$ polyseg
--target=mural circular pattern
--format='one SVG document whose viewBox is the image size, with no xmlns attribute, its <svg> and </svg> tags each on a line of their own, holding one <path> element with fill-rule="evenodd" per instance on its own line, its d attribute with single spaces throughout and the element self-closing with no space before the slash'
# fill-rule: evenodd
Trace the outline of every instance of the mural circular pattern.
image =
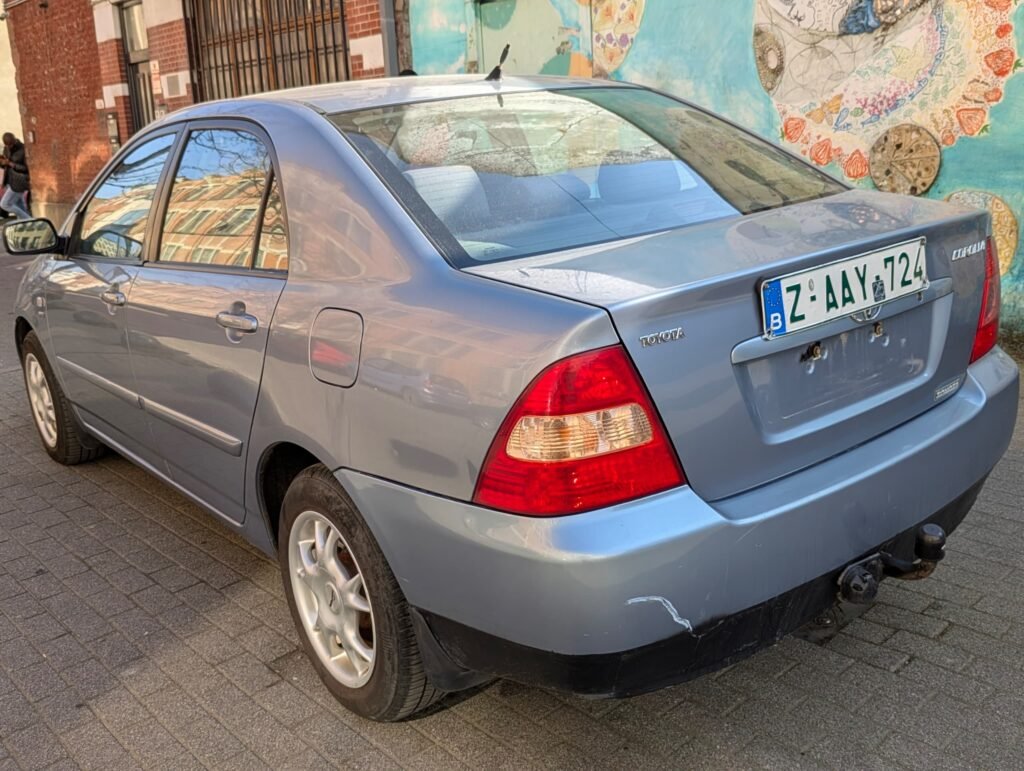
<svg viewBox="0 0 1024 771">
<path fill-rule="evenodd" d="M 1002 198 L 986 191 L 972 190 L 960 190 L 947 196 L 947 200 L 976 208 L 986 209 L 991 213 L 993 234 L 1000 265 L 1000 273 L 1005 276 L 1012 266 L 1019 242 L 1019 224 L 1011 208 Z"/>
<path fill-rule="evenodd" d="M 769 28 L 764 26 L 757 26 L 754 31 L 754 45 L 756 65 L 762 86 L 770 95 L 775 89 L 784 71 L 785 63 L 785 51 L 779 41 Z"/>
<path fill-rule="evenodd" d="M 941 161 L 941 151 L 938 141 L 924 128 L 911 124 L 902 124 L 893 127 L 882 134 L 876 141 L 870 152 L 869 168 L 872 179 L 879 190 L 906 195 L 922 195 L 931 187 L 938 175 Z"/>
</svg>

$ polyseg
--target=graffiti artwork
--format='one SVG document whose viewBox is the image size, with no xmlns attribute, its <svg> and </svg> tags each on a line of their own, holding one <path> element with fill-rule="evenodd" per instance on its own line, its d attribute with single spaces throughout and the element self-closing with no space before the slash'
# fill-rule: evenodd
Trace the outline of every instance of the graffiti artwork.
<svg viewBox="0 0 1024 771">
<path fill-rule="evenodd" d="M 911 123 L 931 133 L 944 148 L 954 145 L 961 137 L 982 135 L 989 131 L 989 109 L 1004 98 L 1004 82 L 1020 65 L 1011 32 L 1012 0 L 758 0 L 755 13 L 754 46 L 760 80 L 780 111 L 783 139 L 798 146 L 802 153 L 823 166 L 835 161 L 849 179 L 859 179 L 869 175 L 871 150 L 877 139 L 895 126 Z"/>
<path fill-rule="evenodd" d="M 645 0 L 594 0 L 592 12 L 593 23 L 593 66 L 595 75 L 608 77 L 618 69 L 626 57 L 639 29 L 644 10 Z"/>
</svg>

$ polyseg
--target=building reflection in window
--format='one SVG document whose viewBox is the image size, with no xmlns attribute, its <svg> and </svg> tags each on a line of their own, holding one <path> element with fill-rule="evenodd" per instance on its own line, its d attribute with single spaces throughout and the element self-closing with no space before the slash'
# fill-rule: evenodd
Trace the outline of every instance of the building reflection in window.
<svg viewBox="0 0 1024 771">
<path fill-rule="evenodd" d="M 288 271 L 288 253 L 287 234 L 279 188 L 276 177 L 272 177 L 270 190 L 267 200 L 254 267 L 258 269 Z"/>
<path fill-rule="evenodd" d="M 251 267 L 254 248 L 256 244 L 257 219 L 270 169 L 269 153 L 261 140 L 249 132 L 226 129 L 212 129 L 193 132 L 189 137 L 172 186 L 165 219 L 160 254 L 161 261 L 187 262 L 237 267 Z"/>
<path fill-rule="evenodd" d="M 145 142 L 129 153 L 103 182 L 88 205 L 82 219 L 79 254 L 112 259 L 138 260 L 143 256 L 143 239 L 157 185 L 175 138 L 172 133 Z"/>
</svg>

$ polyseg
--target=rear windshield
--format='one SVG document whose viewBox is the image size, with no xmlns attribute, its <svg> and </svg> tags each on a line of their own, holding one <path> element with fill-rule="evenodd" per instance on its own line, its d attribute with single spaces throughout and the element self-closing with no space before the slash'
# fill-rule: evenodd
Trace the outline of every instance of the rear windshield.
<svg viewBox="0 0 1024 771">
<path fill-rule="evenodd" d="M 461 267 L 600 243 L 778 207 L 837 193 L 844 189 L 838 182 L 769 144 L 698 109 L 655 92 L 637 88 L 597 87 L 491 95 L 397 105 L 337 114 L 330 116 L 450 261 Z"/>
</svg>

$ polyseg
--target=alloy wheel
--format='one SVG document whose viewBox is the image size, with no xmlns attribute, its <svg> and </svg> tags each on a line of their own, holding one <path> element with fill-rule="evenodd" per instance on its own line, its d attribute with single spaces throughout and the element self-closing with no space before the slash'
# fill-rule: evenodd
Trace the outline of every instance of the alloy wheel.
<svg viewBox="0 0 1024 771">
<path fill-rule="evenodd" d="M 304 630 L 322 664 L 343 685 L 350 688 L 359 688 L 368 682 L 373 672 L 375 661 L 375 628 L 372 607 L 362 573 L 348 544 L 335 525 L 322 514 L 307 509 L 298 516 L 290 531 L 288 557 L 291 586 Z"/>
<path fill-rule="evenodd" d="M 40 434 L 46 445 L 51 448 L 56 447 L 58 433 L 56 416 L 53 398 L 45 372 L 40 362 L 34 354 L 30 353 L 26 355 L 24 363 L 26 384 L 34 419 Z"/>
</svg>

